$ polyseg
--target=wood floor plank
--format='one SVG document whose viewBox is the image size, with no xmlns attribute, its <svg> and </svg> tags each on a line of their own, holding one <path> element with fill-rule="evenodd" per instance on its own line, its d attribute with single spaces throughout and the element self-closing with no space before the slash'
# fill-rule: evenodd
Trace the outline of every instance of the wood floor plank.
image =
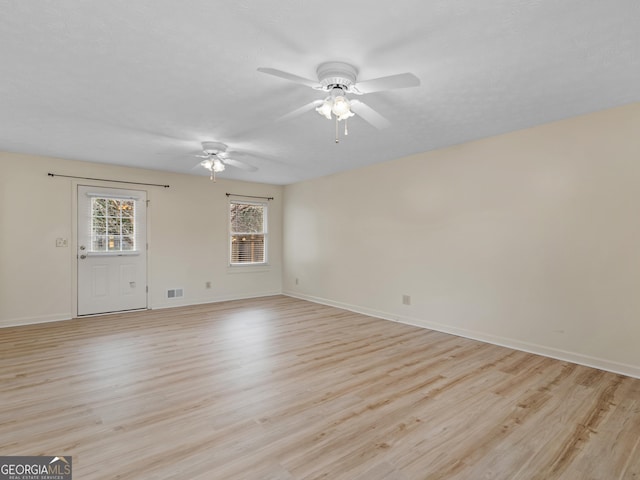
<svg viewBox="0 0 640 480">
<path fill-rule="evenodd" d="M 480 480 L 631 480 L 640 478 L 640 380 L 628 377 L 281 296 L 97 317 L 0 330 L 0 455 L 73 455 L 74 477 L 91 480 L 116 479 L 366 480 Z"/>
</svg>

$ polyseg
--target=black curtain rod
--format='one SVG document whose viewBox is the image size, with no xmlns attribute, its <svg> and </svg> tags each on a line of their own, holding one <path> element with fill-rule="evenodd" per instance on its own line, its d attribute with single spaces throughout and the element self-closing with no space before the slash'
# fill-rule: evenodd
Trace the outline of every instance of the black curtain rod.
<svg viewBox="0 0 640 480">
<path fill-rule="evenodd" d="M 227 197 L 232 196 L 236 196 L 248 198 L 256 198 L 261 199 L 272 200 L 275 198 L 273 197 L 268 197 L 258 196 L 246 195 L 230 193 L 226 193 L 226 195 Z"/>
<path fill-rule="evenodd" d="M 171 186 L 167 185 L 148 183 L 136 182 L 116 180 L 105 179 L 86 177 L 74 176 L 64 175 L 58 174 L 48 173 L 48 176 L 55 177 L 73 178 L 76 179 L 90 180 L 108 182 L 120 183 L 129 184 L 150 186 L 154 186 L 168 188 Z"/>
</svg>

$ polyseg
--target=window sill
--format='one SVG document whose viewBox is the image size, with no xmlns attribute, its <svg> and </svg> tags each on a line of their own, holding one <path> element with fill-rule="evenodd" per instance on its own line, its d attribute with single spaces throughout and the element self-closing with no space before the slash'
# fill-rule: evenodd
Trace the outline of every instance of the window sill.
<svg viewBox="0 0 640 480">
<path fill-rule="evenodd" d="M 249 264 L 245 265 L 239 264 L 229 265 L 227 268 L 227 273 L 233 273 L 231 274 L 242 273 L 261 273 L 269 271 L 271 266 L 267 263 L 268 264 Z"/>
</svg>

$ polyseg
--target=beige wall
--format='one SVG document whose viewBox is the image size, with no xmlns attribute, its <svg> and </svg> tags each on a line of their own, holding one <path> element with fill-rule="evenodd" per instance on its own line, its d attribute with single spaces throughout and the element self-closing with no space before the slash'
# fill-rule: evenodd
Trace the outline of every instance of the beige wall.
<svg viewBox="0 0 640 480">
<path fill-rule="evenodd" d="M 640 377 L 640 104 L 635 104 L 377 165 L 285 187 L 284 293 L 406 322 L 630 374 Z M 403 293 L 411 297 L 411 306 L 401 304 Z"/>
<path fill-rule="evenodd" d="M 75 185 L 79 182 L 85 184 L 101 184 L 97 182 L 77 181 L 61 177 L 49 178 L 47 172 L 62 174 L 164 184 L 170 184 L 170 188 L 144 187 L 151 202 L 148 221 L 149 257 L 149 307 L 159 308 L 281 293 L 282 186 L 220 180 L 214 184 L 208 178 L 16 154 L 0 153 L 0 326 L 14 325 L 70 318 L 75 312 L 75 284 L 76 254 L 74 232 Z M 228 268 L 227 198 L 225 192 L 253 195 L 275 196 L 269 210 L 270 244 L 270 266 L 266 268 Z M 170 288 L 184 288 L 185 295 L 182 299 L 168 300 L 165 291 Z M 69 239 L 69 248 L 57 248 L 54 243 L 57 237 Z M 105 186 L 133 187 L 105 182 Z M 212 289 L 204 288 L 207 281 L 212 283 Z"/>
</svg>

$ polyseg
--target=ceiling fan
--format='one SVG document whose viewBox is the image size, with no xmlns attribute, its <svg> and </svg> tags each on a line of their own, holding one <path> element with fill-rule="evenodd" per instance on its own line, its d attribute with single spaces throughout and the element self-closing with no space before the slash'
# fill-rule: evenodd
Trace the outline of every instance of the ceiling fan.
<svg viewBox="0 0 640 480">
<path fill-rule="evenodd" d="M 224 143 L 212 141 L 206 141 L 201 143 L 203 151 L 196 155 L 196 157 L 205 159 L 198 164 L 211 172 L 210 177 L 212 181 L 216 181 L 216 174 L 224 171 L 227 166 L 238 168 L 246 171 L 253 172 L 257 170 L 257 167 L 236 159 L 229 158 L 227 151 L 228 147 Z"/>
<path fill-rule="evenodd" d="M 363 102 L 357 99 L 348 99 L 346 94 L 360 95 L 382 91 L 419 86 L 421 81 L 413 73 L 404 73 L 362 81 L 357 80 L 358 71 L 355 67 L 347 63 L 335 61 L 321 63 L 316 70 L 318 81 L 309 79 L 277 69 L 259 67 L 258 71 L 313 88 L 330 94 L 322 100 L 315 100 L 285 115 L 281 119 L 289 119 L 307 112 L 315 108 L 318 113 L 329 119 L 336 118 L 336 143 L 338 143 L 338 122 L 345 119 L 345 135 L 348 134 L 346 120 L 356 114 L 376 128 L 381 129 L 389 127 L 391 123 L 376 111 Z"/>
</svg>

